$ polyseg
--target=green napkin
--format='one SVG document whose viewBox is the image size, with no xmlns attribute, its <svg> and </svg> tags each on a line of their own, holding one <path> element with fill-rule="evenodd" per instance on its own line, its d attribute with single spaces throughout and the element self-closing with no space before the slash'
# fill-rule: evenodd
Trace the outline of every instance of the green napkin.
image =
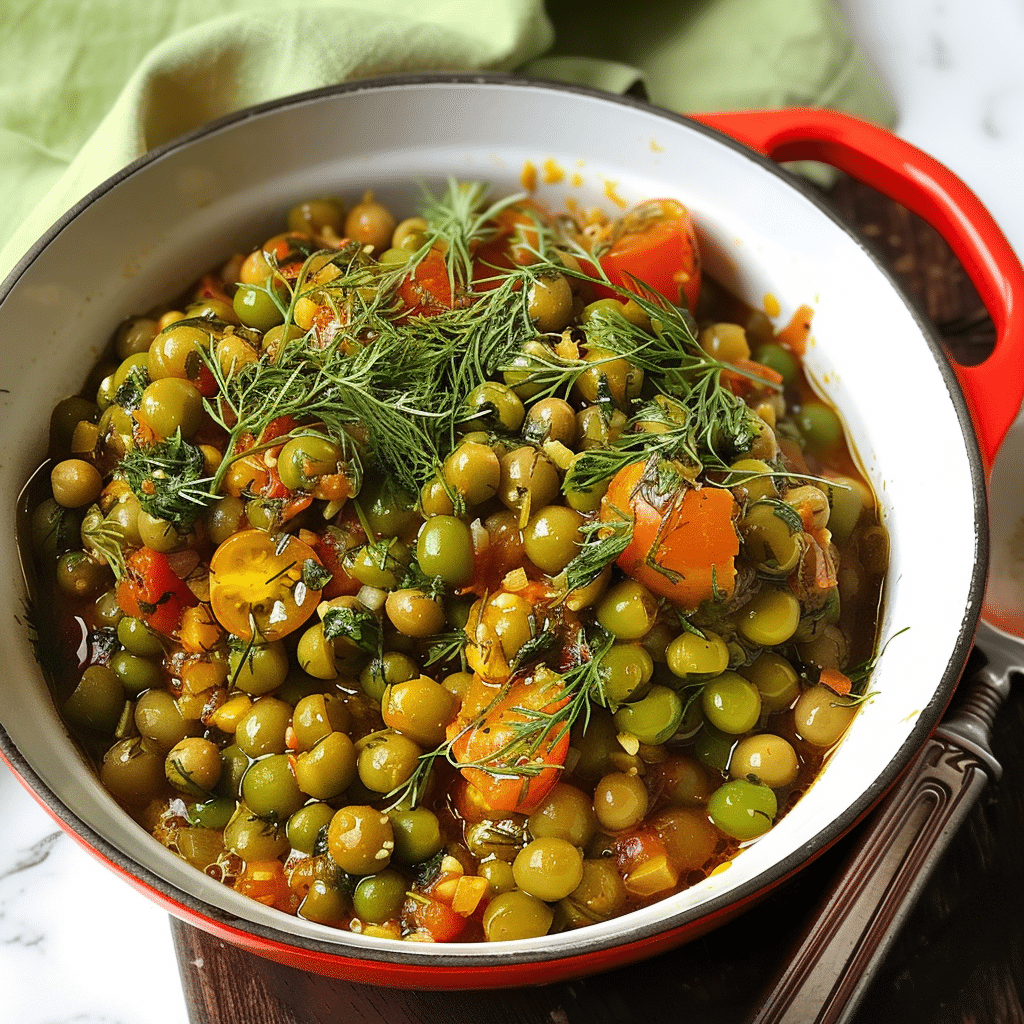
<svg viewBox="0 0 1024 1024">
<path fill-rule="evenodd" d="M 92 188 L 146 151 L 208 121 L 254 103 L 344 81 L 412 71 L 521 70 L 524 74 L 580 82 L 621 93 L 641 83 L 652 102 L 680 112 L 805 104 L 832 106 L 890 124 L 893 108 L 829 0 L 634 0 L 633 4 L 530 0 L 312 0 L 287 5 L 263 0 L 218 0 L 214 16 L 206 0 L 0 0 L 0 276 L 5 276 L 39 235 Z"/>
</svg>

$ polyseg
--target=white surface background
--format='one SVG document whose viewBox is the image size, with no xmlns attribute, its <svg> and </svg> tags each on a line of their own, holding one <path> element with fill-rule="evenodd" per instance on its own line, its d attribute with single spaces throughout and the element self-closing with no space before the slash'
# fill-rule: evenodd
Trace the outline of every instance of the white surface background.
<svg viewBox="0 0 1024 1024">
<path fill-rule="evenodd" d="M 0 766 L 0 808 L 4 825 L 0 832 L 0 990 L 3 994 L 3 1020 L 18 1024 L 184 1024 L 186 1016 L 166 914 L 109 872 L 60 831 L 8 771 Z M 896 132 L 951 167 L 979 195 L 1001 225 L 1018 253 L 1024 253 L 1024 203 L 1020 198 L 1024 144 L 1024 0 L 838 0 L 856 36 L 894 96 L 901 116 Z"/>
</svg>

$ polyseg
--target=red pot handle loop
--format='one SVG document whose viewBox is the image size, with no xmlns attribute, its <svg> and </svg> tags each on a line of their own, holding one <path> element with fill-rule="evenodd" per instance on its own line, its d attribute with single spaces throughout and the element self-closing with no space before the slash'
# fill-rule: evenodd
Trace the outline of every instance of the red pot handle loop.
<svg viewBox="0 0 1024 1024">
<path fill-rule="evenodd" d="M 776 161 L 816 160 L 837 168 L 922 217 L 939 232 L 961 262 L 996 326 L 996 346 L 982 365 L 966 366 L 951 361 L 971 414 L 986 470 L 990 470 L 1000 443 L 1019 412 L 1024 394 L 1024 269 L 1000 229 L 975 194 L 947 167 L 887 130 L 839 112 L 809 108 L 691 115 L 696 120 L 719 130 Z"/>
</svg>

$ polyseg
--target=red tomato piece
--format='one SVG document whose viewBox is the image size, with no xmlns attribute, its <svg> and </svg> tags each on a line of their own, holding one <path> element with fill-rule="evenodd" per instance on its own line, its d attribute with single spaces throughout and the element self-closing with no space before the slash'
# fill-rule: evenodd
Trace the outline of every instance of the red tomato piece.
<svg viewBox="0 0 1024 1024">
<path fill-rule="evenodd" d="M 690 610 L 717 594 L 730 596 L 735 584 L 735 558 L 739 551 L 739 538 L 733 522 L 737 509 L 731 493 L 727 489 L 714 487 L 688 488 L 665 495 L 656 494 L 644 484 L 645 462 L 627 465 L 614 476 L 602 502 L 600 517 L 607 521 L 621 520 L 622 514 L 633 518 L 632 540 L 616 562 L 623 570 L 654 593 Z"/>
<path fill-rule="evenodd" d="M 198 604 L 198 600 L 184 581 L 175 574 L 166 556 L 145 546 L 130 554 L 126 562 L 126 573 L 118 585 L 117 592 L 118 604 L 127 615 L 143 619 L 151 628 L 164 635 L 170 635 L 178 629 L 184 609 Z"/>
<path fill-rule="evenodd" d="M 569 700 L 559 676 L 551 673 L 543 677 L 515 677 L 502 687 L 501 696 L 481 713 L 480 706 L 495 690 L 477 676 L 466 697 L 460 715 L 448 728 L 452 754 L 464 777 L 479 792 L 490 809 L 529 813 L 539 805 L 561 776 L 570 743 L 569 731 L 557 722 L 546 734 L 539 736 L 533 750 L 517 742 L 517 729 L 536 721 L 528 712 L 535 710 L 549 716 L 566 706 Z"/>
<path fill-rule="evenodd" d="M 655 199 L 640 205 L 622 221 L 610 249 L 599 258 L 600 264 L 611 283 L 635 292 L 642 292 L 634 278 L 676 305 L 683 303 L 692 311 L 696 306 L 701 284 L 700 258 L 693 226 L 688 210 L 679 202 L 669 199 Z M 618 297 L 609 289 L 598 286 L 594 290 L 602 297 Z"/>
</svg>

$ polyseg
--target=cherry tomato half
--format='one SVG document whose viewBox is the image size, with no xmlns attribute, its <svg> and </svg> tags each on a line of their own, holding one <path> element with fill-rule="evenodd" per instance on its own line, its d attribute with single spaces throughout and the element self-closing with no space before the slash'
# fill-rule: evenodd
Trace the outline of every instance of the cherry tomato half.
<svg viewBox="0 0 1024 1024">
<path fill-rule="evenodd" d="M 319 570 L 321 564 L 313 549 L 295 537 L 285 534 L 275 537 L 257 529 L 248 529 L 234 534 L 218 546 L 210 561 L 210 600 L 215 616 L 224 628 L 236 636 L 246 639 L 253 637 L 253 626 L 264 642 L 280 639 L 301 626 L 312 614 L 320 601 L 321 593 L 309 580 L 311 566 Z"/>
</svg>

